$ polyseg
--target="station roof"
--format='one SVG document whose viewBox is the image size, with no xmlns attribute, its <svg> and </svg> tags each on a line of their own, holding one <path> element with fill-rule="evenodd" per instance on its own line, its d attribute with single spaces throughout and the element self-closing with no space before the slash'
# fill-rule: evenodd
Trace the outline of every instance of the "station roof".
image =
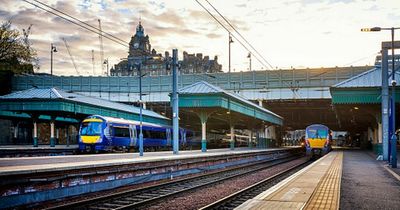
<svg viewBox="0 0 400 210">
<path fill-rule="evenodd" d="M 355 132 L 355 133 L 363 131 L 368 127 L 377 123 L 379 120 L 381 109 L 381 102 L 382 70 L 379 65 L 378 66 L 341 82 L 331 87 L 330 90 L 336 116 L 342 129 Z M 400 80 L 400 73 L 396 73 L 395 77 L 397 82 L 396 90 L 399 88 Z M 396 102 L 399 102 L 400 96 L 399 91 L 396 91 Z M 390 86 L 391 80 L 391 76 L 388 79 Z"/>
<path fill-rule="evenodd" d="M 378 66 L 376 67 L 332 86 L 330 89 L 333 104 L 380 104 L 381 102 L 382 71 L 380 67 Z M 396 71 L 395 77 L 397 85 L 397 90 L 400 86 L 400 72 Z M 396 93 L 396 101 L 398 102 L 400 98 L 400 95 Z M 389 77 L 388 80 L 389 87 L 391 83 L 391 77 Z"/>
<path fill-rule="evenodd" d="M 349 88 L 370 87 L 381 87 L 382 85 L 382 71 L 380 67 L 376 67 L 372 69 L 355 76 L 341 82 L 337 84 L 332 86 L 334 88 Z M 400 72 L 396 71 L 395 80 L 396 78 L 397 86 L 400 86 Z M 391 77 L 389 77 L 388 82 L 389 80 L 389 84 L 391 84 Z"/>
<path fill-rule="evenodd" d="M 1 104 L 0 107 L 1 110 L 22 112 L 27 111 L 31 112 L 34 111 L 44 111 L 42 112 L 50 111 L 71 112 L 86 115 L 98 114 L 113 117 L 118 117 L 128 119 L 136 119 L 139 114 L 140 110 L 138 107 L 92 97 L 84 96 L 84 95 L 71 92 L 67 92 L 56 88 L 33 88 L 16 92 L 6 95 L 0 97 Z M 169 119 L 153 111 L 143 109 L 143 118 L 153 119 L 152 122 L 167 122 Z M 47 103 L 52 102 L 54 103 Z"/>
<path fill-rule="evenodd" d="M 204 81 L 201 81 L 185 87 L 179 90 L 179 98 L 180 96 L 179 105 L 180 107 L 199 108 L 213 108 L 211 107 L 221 108 L 234 111 L 241 114 L 274 124 L 283 125 L 283 118 L 280 116 L 252 102 L 237 94 L 226 91 L 219 87 L 210 84 Z"/>
</svg>

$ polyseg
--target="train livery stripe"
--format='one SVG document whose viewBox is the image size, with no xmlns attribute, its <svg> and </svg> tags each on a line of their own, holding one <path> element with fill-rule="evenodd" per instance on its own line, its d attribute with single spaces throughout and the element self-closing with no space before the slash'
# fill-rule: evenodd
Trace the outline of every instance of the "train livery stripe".
<svg viewBox="0 0 400 210">
<path fill-rule="evenodd" d="M 83 120 L 83 122 L 103 122 L 103 120 L 95 118 L 91 118 Z"/>
<path fill-rule="evenodd" d="M 82 142 L 83 143 L 91 144 L 96 143 L 97 143 L 100 137 L 101 136 L 81 136 Z"/>
<path fill-rule="evenodd" d="M 309 138 L 308 140 L 311 147 L 312 148 L 323 148 L 325 146 L 327 139 L 323 138 Z"/>
</svg>

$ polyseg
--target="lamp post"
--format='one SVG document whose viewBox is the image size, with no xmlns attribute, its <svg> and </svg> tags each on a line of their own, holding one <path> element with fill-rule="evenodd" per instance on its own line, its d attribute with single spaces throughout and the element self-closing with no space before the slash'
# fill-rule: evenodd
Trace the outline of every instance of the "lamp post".
<svg viewBox="0 0 400 210">
<path fill-rule="evenodd" d="M 228 43 L 229 47 L 229 62 L 228 60 L 229 64 L 229 70 L 228 68 L 230 74 L 231 72 L 231 45 L 233 42 L 232 37 L 230 32 L 229 34 L 229 39 Z"/>
<path fill-rule="evenodd" d="M 391 138 L 392 150 L 391 155 L 392 157 L 391 162 L 389 158 L 389 161 L 391 164 L 392 168 L 397 168 L 397 146 L 396 148 L 397 141 L 397 137 L 395 131 L 396 131 L 395 120 L 396 122 L 395 111 L 395 89 L 396 85 L 395 74 L 395 63 L 394 42 L 394 32 L 396 29 L 400 29 L 400 27 L 383 28 L 379 27 L 375 27 L 371 28 L 364 28 L 360 30 L 363 32 L 376 32 L 384 30 L 390 30 L 391 32 L 391 40 L 392 60 L 392 82 L 391 80 L 392 88 L 391 113 L 392 119 L 391 123 L 392 123 L 391 129 L 392 128 L 391 134 L 392 132 Z M 383 60 L 382 58 L 382 62 L 384 62 Z M 390 154 L 389 157 L 390 159 Z"/>
<path fill-rule="evenodd" d="M 106 72 L 105 72 L 108 77 L 109 75 L 109 62 L 108 58 L 104 60 L 103 65 L 106 64 L 107 64 L 107 68 Z"/>
<path fill-rule="evenodd" d="M 142 61 L 140 61 L 136 63 L 133 65 L 137 68 L 139 75 L 139 105 L 140 109 L 139 116 L 139 137 L 139 155 L 142 156 L 143 156 L 143 150 L 144 152 L 143 145 L 143 135 L 142 126 L 143 122 L 142 109 L 142 78 L 141 67 Z"/>
<path fill-rule="evenodd" d="M 51 43 L 51 75 L 53 75 L 53 52 L 57 52 L 57 50 L 53 43 Z"/>
<path fill-rule="evenodd" d="M 252 68 L 251 67 L 251 54 L 249 51 L 247 58 L 249 58 L 249 70 L 250 72 Z"/>
<path fill-rule="evenodd" d="M 141 68 L 142 62 L 144 62 L 148 60 L 159 59 L 161 58 L 157 57 L 149 57 L 145 56 L 144 58 L 139 61 L 133 64 L 137 68 L 139 75 L 139 103 L 140 107 L 139 118 L 140 123 L 139 124 L 139 155 L 142 156 L 143 156 L 143 150 L 144 152 L 143 145 L 143 130 L 142 132 L 143 117 L 142 113 L 143 111 L 142 92 L 142 77 L 146 75 L 147 74 L 142 75 Z"/>
</svg>

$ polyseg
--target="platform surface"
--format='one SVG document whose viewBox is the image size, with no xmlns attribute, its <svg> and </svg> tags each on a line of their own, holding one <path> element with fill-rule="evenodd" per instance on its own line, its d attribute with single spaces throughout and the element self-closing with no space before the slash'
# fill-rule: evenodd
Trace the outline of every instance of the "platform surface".
<svg viewBox="0 0 400 210">
<path fill-rule="evenodd" d="M 141 158 L 138 153 L 111 153 L 107 154 L 79 155 L 52 156 L 40 157 L 31 157 L 9 158 L 0 158 L 0 176 L 16 174 L 23 174 L 39 172 L 56 171 L 85 168 L 90 168 L 106 166 L 111 166 L 144 162 L 148 162 L 168 160 L 175 160 L 191 158 L 209 157 L 232 154 L 242 154 L 267 151 L 285 150 L 290 148 L 253 149 L 247 148 L 235 148 L 235 150 L 225 149 L 211 149 L 206 152 L 201 152 L 201 150 L 180 151 L 178 155 L 172 154 L 172 151 L 154 152 L 145 152 Z"/>
<path fill-rule="evenodd" d="M 345 151 L 344 154 L 341 194 L 340 209 L 400 209 L 400 180 L 388 171 L 388 167 L 386 161 L 377 161 L 372 156 L 365 152 L 361 151 Z"/>
<path fill-rule="evenodd" d="M 66 145 L 55 145 L 54 147 L 50 147 L 50 145 L 38 145 L 38 147 L 34 147 L 31 145 L 0 145 L 0 152 L 1 150 L 8 151 L 24 151 L 28 150 L 32 151 L 36 150 L 40 151 L 41 150 L 78 150 L 79 148 L 77 144 L 72 144 L 68 146 Z"/>
<path fill-rule="evenodd" d="M 322 158 L 291 176 L 273 187 L 241 205 L 236 209 L 283 209 L 287 210 L 298 209 L 337 209 L 340 196 L 340 181 L 343 153 L 333 151 Z"/>
</svg>

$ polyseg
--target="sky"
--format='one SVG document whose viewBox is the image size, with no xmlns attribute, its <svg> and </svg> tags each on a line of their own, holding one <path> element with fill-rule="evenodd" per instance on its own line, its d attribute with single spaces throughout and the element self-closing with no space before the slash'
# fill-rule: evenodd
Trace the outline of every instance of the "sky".
<svg viewBox="0 0 400 210">
<path fill-rule="evenodd" d="M 372 65 L 380 49 L 381 42 L 391 40 L 390 31 L 372 32 L 360 32 L 361 28 L 378 26 L 383 27 L 400 27 L 400 0 L 233 0 L 208 0 L 246 39 L 262 55 L 257 58 L 256 53 L 252 50 L 252 70 L 299 68 L 316 68 L 323 67 Z M 49 1 L 40 1 L 96 27 L 100 18 L 103 30 L 129 43 L 140 18 L 145 31 L 149 35 L 151 46 L 161 53 L 177 48 L 181 60 L 183 51 L 190 53 L 201 53 L 211 57 L 218 56 L 218 62 L 223 65 L 222 70 L 228 72 L 228 32 L 218 23 L 194 0 L 87 0 Z M 0 0 L 0 22 L 11 20 L 14 28 L 21 30 L 33 24 L 30 37 L 32 46 L 38 54 L 40 68 L 37 73 L 50 73 L 50 46 L 53 42 L 58 52 L 54 53 L 53 64 L 54 75 L 104 75 L 101 69 L 100 52 L 100 43 L 98 35 L 59 18 L 21 0 Z M 249 70 L 248 51 L 239 42 L 246 43 L 225 22 L 226 26 L 238 40 L 234 38 L 231 47 L 231 69 L 236 72 Z M 110 67 L 129 55 L 127 47 L 103 38 L 104 55 L 109 61 Z M 67 40 L 72 55 L 77 65 L 78 73 L 74 68 L 62 38 Z M 218 16 L 205 0 L 198 0 L 214 14 Z M 94 50 L 95 70 L 93 73 L 92 56 Z M 396 32 L 400 38 L 400 29 Z"/>
</svg>

